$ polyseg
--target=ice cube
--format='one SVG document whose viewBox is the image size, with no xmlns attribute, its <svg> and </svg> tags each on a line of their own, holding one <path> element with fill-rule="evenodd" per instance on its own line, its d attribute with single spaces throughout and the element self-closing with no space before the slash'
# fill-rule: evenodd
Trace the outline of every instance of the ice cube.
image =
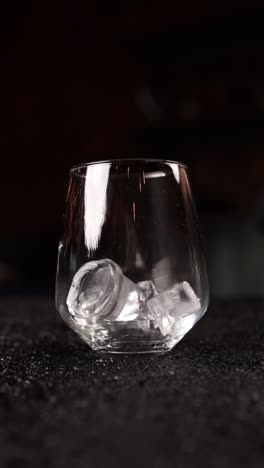
<svg viewBox="0 0 264 468">
<path fill-rule="evenodd" d="M 147 281 L 142 281 L 137 283 L 138 288 L 139 287 L 143 294 L 144 300 L 144 306 L 146 302 L 147 301 L 158 294 L 156 288 L 154 284 L 151 280 L 145 280 Z M 138 321 L 149 321 L 149 315 L 147 307 L 140 307 L 140 312 L 137 318 Z"/>
<path fill-rule="evenodd" d="M 191 287 L 188 282 L 183 282 L 175 284 L 175 285 L 162 293 L 159 294 L 147 302 L 148 316 L 154 321 L 154 325 L 159 328 L 162 334 L 165 335 L 171 333 L 176 329 L 180 330 L 182 326 L 190 328 L 193 326 L 194 322 L 192 316 L 200 310 L 200 301 Z M 190 321 L 188 318 L 190 315 Z"/>
<path fill-rule="evenodd" d="M 115 307 L 112 312 L 112 313 L 107 316 L 107 320 L 126 321 L 137 320 L 139 316 L 141 310 L 145 308 L 146 299 L 143 291 L 134 283 L 129 279 L 126 276 L 122 275 L 122 281 L 121 288 L 119 292 L 118 300 Z"/>
<path fill-rule="evenodd" d="M 156 288 L 154 284 L 151 280 L 147 280 L 149 281 L 142 281 L 137 283 L 137 285 L 144 293 L 146 300 L 148 300 L 157 295 L 158 294 Z"/>
<path fill-rule="evenodd" d="M 146 301 L 143 290 L 137 287 L 136 284 L 123 275 L 119 266 L 111 260 L 107 259 L 92 261 L 85 264 L 78 270 L 73 279 L 72 284 L 66 302 L 70 313 L 73 318 L 91 319 L 92 320 L 104 319 L 114 321 L 123 321 L 136 320 L 141 310 L 145 305 Z"/>
<path fill-rule="evenodd" d="M 77 272 L 74 277 L 66 301 L 70 314 L 77 317 L 90 318 L 98 315 L 105 316 L 112 312 L 117 302 L 122 283 L 122 272 L 118 265 L 108 259 L 86 262 Z"/>
</svg>

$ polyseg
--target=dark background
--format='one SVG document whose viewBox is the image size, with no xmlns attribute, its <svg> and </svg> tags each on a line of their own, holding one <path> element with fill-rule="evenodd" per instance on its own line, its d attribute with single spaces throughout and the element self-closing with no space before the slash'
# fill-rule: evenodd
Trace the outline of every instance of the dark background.
<svg viewBox="0 0 264 468">
<path fill-rule="evenodd" d="M 264 468 L 264 287 L 264 3 L 255 1 L 164 0 L 160 3 L 139 1 L 53 2 L 40 0 L 31 2 L 9 0 L 0 10 L 0 54 L 1 68 L 0 107 L 0 341 L 0 468 L 117 467 L 149 466 L 155 468 Z M 53 297 L 58 242 L 61 233 L 69 167 L 79 162 L 124 156 L 158 156 L 182 161 L 188 164 L 202 227 L 212 298 L 208 313 L 169 354 L 157 358 L 106 358 L 96 354 L 71 331 L 54 311 Z"/>
<path fill-rule="evenodd" d="M 202 228 L 212 296 L 220 297 L 263 296 L 264 258 L 264 44 L 264 7 L 261 1 L 223 1 L 219 4 L 207 1 L 176 2 L 163 0 L 162 4 L 132 1 L 118 2 L 55 3 L 41 1 L 33 3 L 9 2 L 2 11 L 0 28 L 1 48 L 1 129 L 0 148 L 1 160 L 0 183 L 1 212 L 0 249 L 0 282 L 2 294 L 43 291 L 53 295 L 58 240 L 62 229 L 62 220 L 69 168 L 76 163 L 100 159 L 135 156 L 163 157 L 188 163 Z"/>
</svg>

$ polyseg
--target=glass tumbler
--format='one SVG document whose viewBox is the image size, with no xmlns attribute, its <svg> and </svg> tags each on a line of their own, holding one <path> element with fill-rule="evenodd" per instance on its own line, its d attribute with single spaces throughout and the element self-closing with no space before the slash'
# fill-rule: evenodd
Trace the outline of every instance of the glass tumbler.
<svg viewBox="0 0 264 468">
<path fill-rule="evenodd" d="M 208 286 L 206 270 L 199 237 L 198 222 L 186 166 L 175 161 L 144 159 L 118 159 L 79 165 L 71 169 L 67 197 L 64 232 L 59 247 L 56 287 L 56 308 L 66 323 L 94 350 L 104 353 L 163 353 L 173 348 L 205 313 L 208 305 Z"/>
</svg>

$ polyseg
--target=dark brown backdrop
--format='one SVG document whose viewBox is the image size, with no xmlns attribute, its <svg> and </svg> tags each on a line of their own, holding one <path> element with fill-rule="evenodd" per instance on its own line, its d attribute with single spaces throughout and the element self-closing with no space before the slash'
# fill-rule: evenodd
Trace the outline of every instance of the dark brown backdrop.
<svg viewBox="0 0 264 468">
<path fill-rule="evenodd" d="M 6 5 L 1 17 L 1 165 L 0 180 L 1 212 L 0 282 L 4 287 L 51 287 L 53 283 L 57 240 L 59 235 L 69 167 L 79 162 L 118 156 L 160 156 L 182 161 L 190 165 L 190 171 L 203 228 L 212 289 L 216 295 L 244 294 L 251 295 L 262 294 L 261 276 L 264 271 L 264 242 L 262 235 L 264 212 L 264 160 L 263 156 L 264 102 L 263 32 L 264 8 L 258 1 L 223 1 L 219 6 L 206 1 L 148 3 L 136 2 L 90 2 L 67 5 L 42 1 L 33 3 L 13 2 Z"/>
</svg>

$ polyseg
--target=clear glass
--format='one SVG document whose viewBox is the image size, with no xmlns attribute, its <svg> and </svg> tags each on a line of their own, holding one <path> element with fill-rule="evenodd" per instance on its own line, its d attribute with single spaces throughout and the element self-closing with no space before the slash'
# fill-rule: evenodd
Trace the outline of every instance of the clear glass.
<svg viewBox="0 0 264 468">
<path fill-rule="evenodd" d="M 64 234 L 59 246 L 56 288 L 56 307 L 63 319 L 92 349 L 104 353 L 163 353 L 173 348 L 205 313 L 208 305 L 208 286 L 206 270 L 200 243 L 197 217 L 186 168 L 183 164 L 167 160 L 135 159 L 122 159 L 84 164 L 74 167 L 70 172 L 66 209 Z"/>
</svg>

